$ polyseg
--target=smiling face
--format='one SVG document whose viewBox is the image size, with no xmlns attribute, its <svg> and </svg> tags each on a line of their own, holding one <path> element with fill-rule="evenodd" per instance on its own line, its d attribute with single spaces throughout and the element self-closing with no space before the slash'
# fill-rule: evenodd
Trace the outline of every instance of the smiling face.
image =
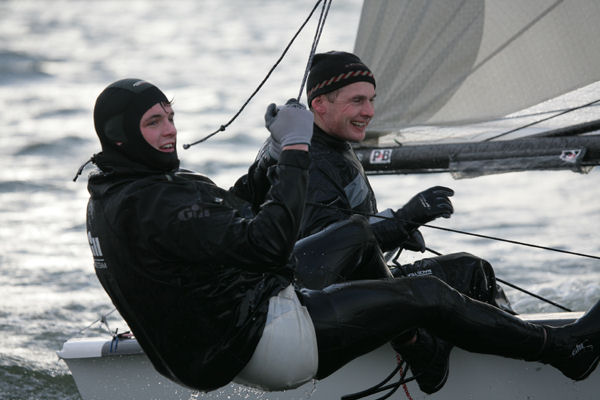
<svg viewBox="0 0 600 400">
<path fill-rule="evenodd" d="M 175 151 L 177 131 L 174 124 L 174 113 L 170 104 L 164 103 L 157 103 L 144 113 L 140 121 L 140 130 L 145 140 L 154 148 L 165 153 L 171 153 Z"/>
<path fill-rule="evenodd" d="M 356 82 L 341 88 L 332 96 L 327 94 L 319 96 L 313 100 L 312 106 L 315 116 L 315 123 L 325 132 L 340 139 L 355 142 L 363 140 L 365 136 L 366 128 L 373 117 L 374 113 L 373 103 L 375 98 L 375 89 L 374 85 L 368 82 Z"/>
</svg>

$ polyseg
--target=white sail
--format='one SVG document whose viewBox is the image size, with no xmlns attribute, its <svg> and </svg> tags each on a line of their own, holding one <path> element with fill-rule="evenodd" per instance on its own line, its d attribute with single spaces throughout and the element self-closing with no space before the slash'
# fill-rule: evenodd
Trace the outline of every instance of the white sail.
<svg viewBox="0 0 600 400">
<path fill-rule="evenodd" d="M 369 0 L 364 3 L 354 50 L 374 72 L 377 82 L 376 118 L 371 122 L 370 131 L 377 133 L 393 132 L 407 126 L 461 124 L 498 118 L 600 80 L 600 2 L 580 0 L 532 0 L 520 1 L 482 0 Z"/>
<path fill-rule="evenodd" d="M 568 169 L 578 172 L 587 172 L 600 162 L 600 141 L 598 117 L 590 112 L 593 107 L 561 119 L 555 117 L 565 111 L 599 100 L 600 74 L 600 2 L 581 0 L 537 0 L 517 1 L 485 0 L 370 0 L 364 2 L 354 50 L 374 72 L 377 83 L 376 115 L 368 127 L 367 139 L 377 138 L 376 149 L 367 148 L 369 140 L 356 150 L 368 173 L 452 172 L 455 177 L 472 177 L 484 174 L 539 169 Z M 550 114 L 553 124 L 539 123 L 529 129 L 516 129 L 546 118 Z M 553 130 L 544 137 L 536 134 L 547 130 Z M 555 130 L 569 125 L 574 127 L 570 130 Z"/>
</svg>

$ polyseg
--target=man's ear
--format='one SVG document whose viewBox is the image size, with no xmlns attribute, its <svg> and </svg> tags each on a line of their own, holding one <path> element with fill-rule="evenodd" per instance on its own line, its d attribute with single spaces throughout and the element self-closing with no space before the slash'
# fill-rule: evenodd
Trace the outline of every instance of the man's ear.
<svg viewBox="0 0 600 400">
<path fill-rule="evenodd" d="M 311 107 L 314 112 L 318 114 L 322 114 L 325 112 L 324 97 L 323 95 L 319 95 L 313 99 L 311 103 Z"/>
</svg>

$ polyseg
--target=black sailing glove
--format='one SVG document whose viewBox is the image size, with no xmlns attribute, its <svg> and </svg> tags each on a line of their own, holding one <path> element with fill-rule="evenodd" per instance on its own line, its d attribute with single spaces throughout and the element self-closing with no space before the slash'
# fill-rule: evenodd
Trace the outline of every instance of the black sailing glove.
<svg viewBox="0 0 600 400">
<path fill-rule="evenodd" d="M 284 106 L 278 106 L 273 103 L 268 106 L 265 115 L 265 127 L 270 131 L 271 135 L 269 139 L 268 152 L 274 159 L 278 159 L 282 148 L 287 145 L 298 144 L 305 144 L 310 145 L 313 131 L 313 122 L 314 118 L 312 112 L 307 110 L 307 108 L 294 99 L 289 99 Z"/>
<path fill-rule="evenodd" d="M 449 218 L 453 212 L 453 207 L 449 197 L 453 195 L 454 191 L 450 188 L 439 186 L 435 186 L 417 194 L 395 213 L 396 218 L 399 224 L 404 227 L 407 231 L 411 231 L 439 217 Z"/>
</svg>

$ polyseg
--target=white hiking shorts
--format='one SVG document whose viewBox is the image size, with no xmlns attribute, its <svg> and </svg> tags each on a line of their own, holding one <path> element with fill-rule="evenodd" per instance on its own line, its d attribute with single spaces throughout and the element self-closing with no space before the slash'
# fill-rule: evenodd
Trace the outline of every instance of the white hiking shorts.
<svg viewBox="0 0 600 400">
<path fill-rule="evenodd" d="M 268 391 L 279 391 L 295 388 L 313 379 L 316 374 L 318 366 L 318 353 L 316 337 L 314 326 L 306 307 L 302 306 L 291 284 L 276 296 L 270 298 L 267 319 L 262 336 L 251 359 L 241 372 L 235 377 L 234 382 Z"/>
</svg>

